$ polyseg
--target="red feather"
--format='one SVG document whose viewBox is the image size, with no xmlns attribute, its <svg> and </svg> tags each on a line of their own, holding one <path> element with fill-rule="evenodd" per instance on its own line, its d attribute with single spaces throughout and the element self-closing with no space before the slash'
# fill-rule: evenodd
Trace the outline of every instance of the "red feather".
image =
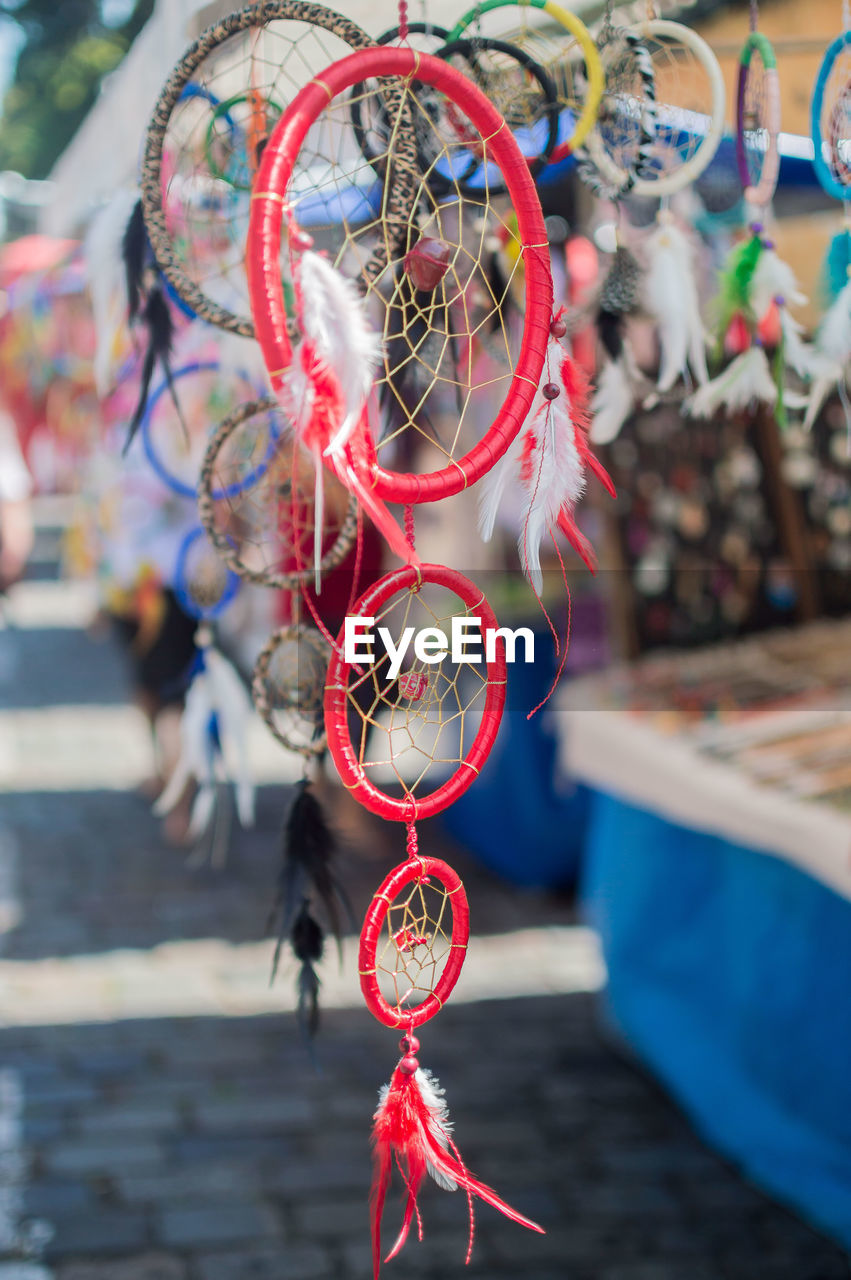
<svg viewBox="0 0 851 1280">
<path fill-rule="evenodd" d="M 592 574 L 596 574 L 597 564 L 596 555 L 592 545 L 585 535 L 580 531 L 567 509 L 563 509 L 559 515 L 558 524 L 561 531 Z"/>
<path fill-rule="evenodd" d="M 515 1222 L 542 1234 L 544 1229 L 510 1207 L 489 1187 L 476 1179 L 468 1172 L 452 1139 L 441 1091 L 427 1073 L 416 1069 L 414 1059 L 406 1058 L 401 1061 L 412 1068 L 406 1071 L 401 1063 L 397 1067 L 376 1111 L 373 1131 L 374 1167 L 371 1201 L 374 1276 L 378 1278 L 381 1261 L 381 1220 L 394 1160 L 404 1180 L 408 1193 L 400 1232 L 385 1261 L 395 1257 L 404 1245 L 415 1216 L 421 1237 L 422 1232 L 416 1196 L 428 1171 L 443 1184 L 463 1188 L 470 1203 L 470 1231 L 467 1261 L 472 1250 L 474 1235 L 473 1195 L 478 1196 Z"/>
<path fill-rule="evenodd" d="M 420 563 L 418 556 L 384 502 L 374 493 L 372 462 L 374 452 L 369 428 L 367 412 L 365 408 L 361 419 L 339 451 L 328 456 L 326 461 L 338 478 L 355 496 L 393 552 L 408 564 L 417 567 Z"/>
<path fill-rule="evenodd" d="M 590 395 L 591 389 L 587 374 L 576 362 L 566 357 L 561 368 L 562 379 L 572 406 L 572 418 L 576 427 L 576 443 L 581 457 L 588 468 L 600 482 L 613 499 L 617 496 L 614 484 L 607 471 L 591 451 L 589 435 L 591 423 Z"/>
</svg>

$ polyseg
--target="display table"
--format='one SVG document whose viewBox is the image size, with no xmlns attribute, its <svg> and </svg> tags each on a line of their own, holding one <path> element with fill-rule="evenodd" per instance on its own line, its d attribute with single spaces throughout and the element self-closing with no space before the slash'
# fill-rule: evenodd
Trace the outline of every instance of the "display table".
<svg viewBox="0 0 851 1280">
<path fill-rule="evenodd" d="M 591 789 L 582 886 L 587 913 L 601 936 L 609 973 L 607 1015 L 634 1052 L 656 1072 L 708 1140 L 739 1164 L 747 1176 L 846 1244 L 851 1245 L 851 900 L 851 625 L 832 622 L 692 655 L 658 657 L 562 689 L 559 704 L 560 758 L 567 773 Z"/>
</svg>

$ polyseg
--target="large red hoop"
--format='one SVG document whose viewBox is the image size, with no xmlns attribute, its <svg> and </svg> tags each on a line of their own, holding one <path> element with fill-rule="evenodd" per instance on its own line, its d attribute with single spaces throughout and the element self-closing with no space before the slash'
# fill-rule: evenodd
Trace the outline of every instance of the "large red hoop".
<svg viewBox="0 0 851 1280">
<path fill-rule="evenodd" d="M 417 856 L 393 869 L 375 893 L 366 914 L 360 940 L 358 965 L 361 989 L 368 1008 L 379 1021 L 392 1028 L 413 1028 L 422 1025 L 440 1011 L 456 984 L 464 962 L 469 936 L 469 905 L 461 879 L 449 865 L 438 859 Z M 447 962 L 434 989 L 422 1003 L 403 1013 L 388 1002 L 381 993 L 378 982 L 376 955 L 379 937 L 393 900 L 405 886 L 417 880 L 426 880 L 432 878 L 439 879 L 452 903 L 452 930 Z"/>
<path fill-rule="evenodd" d="M 409 822 L 432 816 L 450 805 L 468 789 L 486 761 L 497 735 L 505 703 L 507 672 L 503 637 L 496 637 L 494 661 L 487 663 L 487 685 L 481 722 L 468 752 L 450 778 L 429 794 L 398 799 L 385 794 L 368 778 L 354 748 L 348 726 L 348 680 L 352 666 L 345 661 L 343 650 L 344 631 L 340 632 L 328 670 L 324 708 L 328 747 L 343 783 L 363 806 L 385 819 Z M 480 589 L 460 572 L 438 565 L 424 564 L 419 567 L 405 567 L 388 574 L 371 587 L 350 610 L 351 615 L 373 616 L 400 591 L 416 589 L 422 583 L 448 588 L 469 608 L 475 609 L 481 620 L 483 634 L 498 627 L 496 617 Z"/>
<path fill-rule="evenodd" d="M 333 99 L 348 88 L 374 77 L 397 77 L 422 82 L 444 93 L 463 110 L 492 150 L 492 158 L 504 175 L 509 199 L 516 214 L 526 276 L 524 326 L 519 354 L 506 397 L 485 436 L 463 457 L 430 474 L 394 472 L 372 463 L 372 483 L 378 498 L 407 504 L 434 501 L 459 492 L 480 479 L 502 456 L 518 432 L 532 404 L 542 372 L 553 304 L 548 239 L 538 196 L 526 162 L 502 116 L 476 86 L 453 67 L 435 57 L 408 47 L 379 47 L 359 51 L 335 63 L 298 93 L 276 126 L 266 146 L 254 186 L 247 247 L 248 284 L 255 330 L 275 391 L 292 359 L 280 265 L 283 207 L 294 163 L 310 127 Z"/>
</svg>

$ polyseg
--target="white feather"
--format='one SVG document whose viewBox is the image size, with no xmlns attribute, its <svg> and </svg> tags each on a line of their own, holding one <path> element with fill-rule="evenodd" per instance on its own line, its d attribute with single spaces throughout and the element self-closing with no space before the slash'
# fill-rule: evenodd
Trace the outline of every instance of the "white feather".
<svg viewBox="0 0 851 1280">
<path fill-rule="evenodd" d="M 199 787 L 190 818 L 189 835 L 195 839 L 207 829 L 214 810 L 217 764 L 224 777 L 234 782 L 238 817 L 243 828 L 253 826 L 255 813 L 255 789 L 249 773 L 247 751 L 247 726 L 251 711 L 251 703 L 242 681 L 230 663 L 213 647 L 204 648 L 204 669 L 195 676 L 187 693 L 180 728 L 180 752 L 177 766 L 153 810 L 161 816 L 169 812 L 179 803 L 190 780 L 194 779 Z M 210 722 L 214 715 L 217 723 L 224 766 L 223 770 L 210 740 Z"/>
<path fill-rule="evenodd" d="M 478 524 L 480 535 L 485 542 L 489 542 L 492 537 L 498 511 L 508 484 L 512 476 L 516 477 L 523 449 L 525 431 L 522 427 L 506 452 L 496 465 L 487 472 L 480 483 L 479 490 L 479 515 Z"/>
<path fill-rule="evenodd" d="M 448 1107 L 444 1097 L 445 1092 L 435 1077 L 427 1070 L 420 1068 L 415 1072 L 415 1079 L 423 1099 L 430 1113 L 429 1131 L 433 1139 L 447 1151 L 449 1148 L 449 1139 L 453 1126 L 449 1118 Z M 429 1161 L 427 1161 L 428 1172 L 437 1184 L 445 1190 L 452 1191 L 457 1190 L 457 1183 L 439 1170 Z"/>
<path fill-rule="evenodd" d="M 208 828 L 212 820 L 216 802 L 216 786 L 205 783 L 199 787 L 193 802 L 190 819 L 187 831 L 187 838 L 191 841 L 197 841 Z"/>
<path fill-rule="evenodd" d="M 554 530 L 563 507 L 572 510 L 585 488 L 584 467 L 577 446 L 570 401 L 561 373 L 566 354 L 559 340 L 552 337 L 548 343 L 541 381 L 523 426 L 504 457 L 488 475 L 480 496 L 479 527 L 486 542 L 491 537 L 499 504 L 510 479 L 522 482 L 525 493 L 518 547 L 524 570 L 537 591 L 541 590 L 540 546 L 546 532 Z M 560 394 L 550 401 L 544 396 L 542 388 L 549 383 L 559 386 Z"/>
<path fill-rule="evenodd" d="M 180 725 L 180 751 L 177 764 L 166 787 L 155 804 L 154 812 L 161 817 L 174 809 L 181 799 L 188 783 L 194 778 L 200 787 L 212 786 L 215 781 L 212 756 L 209 740 L 209 722 L 214 710 L 209 679 L 205 672 L 200 672 L 193 680 L 187 693 Z"/>
<path fill-rule="evenodd" d="M 793 270 L 786 262 L 782 260 L 774 248 L 764 248 L 759 256 L 749 289 L 749 300 L 757 319 L 762 317 L 776 298 L 783 298 L 785 306 L 801 305 L 807 302 L 806 296 L 801 293 Z"/>
<path fill-rule="evenodd" d="M 543 402 L 529 429 L 535 433 L 535 444 L 529 456 L 531 475 L 527 481 L 528 501 L 523 516 L 523 523 L 518 540 L 518 547 L 524 570 L 537 592 L 541 592 L 543 581 L 540 560 L 540 545 L 547 531 L 555 529 L 561 509 L 567 505 L 571 510 L 585 489 L 584 469 L 575 441 L 575 431 L 566 394 L 562 394 L 551 402 Z"/>
<path fill-rule="evenodd" d="M 722 408 L 735 412 L 748 409 L 759 403 L 774 405 L 777 399 L 777 390 L 764 350 L 756 344 L 735 358 L 721 374 L 700 388 L 683 403 L 684 411 L 695 417 L 711 418 Z"/>
<path fill-rule="evenodd" d="M 809 375 L 812 381 L 805 418 L 803 424 L 805 429 L 810 430 L 828 396 L 844 384 L 846 369 L 851 358 L 851 279 L 840 291 L 823 317 L 815 337 L 810 363 Z"/>
<path fill-rule="evenodd" d="M 824 373 L 831 362 L 825 360 L 813 345 L 803 340 L 803 327 L 789 312 L 784 305 L 780 310 L 780 315 L 783 338 L 783 357 L 785 365 L 796 373 L 801 378 L 806 380 Z"/>
<path fill-rule="evenodd" d="M 596 444 L 608 444 L 616 438 L 625 422 L 633 411 L 635 397 L 627 360 L 622 356 L 620 360 L 606 362 L 598 372 L 596 390 L 591 401 L 592 417 L 590 440 Z"/>
<path fill-rule="evenodd" d="M 297 270 L 302 302 L 301 320 L 305 338 L 312 344 L 318 357 L 333 370 L 339 382 L 343 397 L 344 415 L 333 438 L 326 444 L 325 454 L 338 453 L 361 418 L 381 359 L 383 346 L 381 338 L 370 327 L 363 301 L 354 284 L 316 253 L 305 251 L 301 257 Z M 300 404 L 297 397 L 296 406 L 302 421 L 306 406 L 302 397 Z"/>
<path fill-rule="evenodd" d="M 645 305 L 656 322 L 660 349 L 660 363 L 657 387 L 661 392 L 669 391 L 678 379 L 685 377 L 689 369 L 699 385 L 709 380 L 706 362 L 706 333 L 701 319 L 698 294 L 694 273 L 694 250 L 689 238 L 672 222 L 660 223 L 647 244 L 648 268 L 645 278 Z"/>
<path fill-rule="evenodd" d="M 222 753 L 228 777 L 234 782 L 238 816 L 242 827 L 254 826 L 255 790 L 249 767 L 247 743 L 247 727 L 252 714 L 252 704 L 244 684 L 232 665 L 217 649 L 210 647 L 205 652 L 205 663 L 218 724 Z"/>
<path fill-rule="evenodd" d="M 84 255 L 91 299 L 95 336 L 95 351 L 93 359 L 93 370 L 96 390 L 99 397 L 105 397 L 114 386 L 118 362 L 123 345 L 122 340 L 127 331 L 127 312 L 128 306 L 125 269 L 122 255 L 123 237 L 139 194 L 131 190 L 120 190 L 93 218 L 84 241 Z"/>
<path fill-rule="evenodd" d="M 810 431 L 824 404 L 828 397 L 834 390 L 838 390 L 840 383 L 844 381 L 844 371 L 839 365 L 835 365 L 832 371 L 821 377 L 816 377 L 812 382 L 807 402 L 806 414 L 803 420 L 803 429 Z"/>
<path fill-rule="evenodd" d="M 851 279 L 847 284 L 842 288 L 823 318 L 816 335 L 815 344 L 818 351 L 841 366 L 851 360 Z"/>
</svg>

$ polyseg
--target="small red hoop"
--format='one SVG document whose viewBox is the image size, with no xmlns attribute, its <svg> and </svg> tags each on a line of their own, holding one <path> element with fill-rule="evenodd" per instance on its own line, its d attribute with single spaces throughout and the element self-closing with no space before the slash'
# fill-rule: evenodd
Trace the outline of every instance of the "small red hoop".
<svg viewBox="0 0 851 1280">
<path fill-rule="evenodd" d="M 393 870 L 377 890 L 367 910 L 360 938 L 358 965 L 361 989 L 368 1008 L 378 1020 L 389 1027 L 410 1029 L 422 1025 L 440 1011 L 457 983 L 465 959 L 470 930 L 468 901 L 461 879 L 449 865 L 438 859 L 417 856 Z M 452 905 L 452 928 L 448 958 L 435 988 L 422 1003 L 404 1012 L 388 1003 L 381 993 L 378 982 L 376 953 L 380 935 L 394 898 L 410 883 L 433 879 L 440 881 Z"/>
<path fill-rule="evenodd" d="M 280 264 L 282 232 L 282 212 L 295 161 L 311 126 L 335 97 L 355 85 L 376 77 L 417 81 L 439 90 L 461 108 L 490 147 L 493 162 L 501 169 L 517 223 L 526 275 L 523 339 L 509 389 L 492 425 L 466 455 L 431 473 L 405 473 L 386 470 L 372 460 L 372 482 L 377 498 L 407 504 L 435 501 L 457 493 L 479 480 L 501 458 L 518 432 L 532 404 L 542 372 L 553 302 L 548 240 L 538 195 L 526 161 L 501 115 L 476 86 L 447 62 L 409 47 L 378 47 L 360 50 L 333 64 L 298 93 L 276 126 L 266 146 L 254 186 L 247 249 L 248 283 L 255 328 L 274 390 L 278 390 L 292 357 Z"/>
<path fill-rule="evenodd" d="M 349 677 L 355 666 L 344 661 L 344 629 L 338 637 L 328 671 L 324 707 L 328 746 L 343 783 L 364 807 L 384 818 L 409 823 L 434 815 L 450 805 L 468 789 L 486 761 L 497 735 L 505 703 L 507 674 L 504 640 L 496 636 L 493 661 L 487 662 L 487 684 L 481 723 L 466 755 L 450 778 L 434 790 L 422 796 L 409 795 L 401 800 L 387 795 L 368 778 L 353 746 L 348 723 L 348 699 Z M 479 588 L 459 572 L 440 565 L 424 564 L 418 567 L 405 567 L 388 574 L 371 587 L 350 610 L 351 615 L 374 616 L 400 591 L 418 591 L 424 583 L 449 589 L 481 618 L 482 634 L 497 630 L 498 624 L 493 611 Z"/>
</svg>

